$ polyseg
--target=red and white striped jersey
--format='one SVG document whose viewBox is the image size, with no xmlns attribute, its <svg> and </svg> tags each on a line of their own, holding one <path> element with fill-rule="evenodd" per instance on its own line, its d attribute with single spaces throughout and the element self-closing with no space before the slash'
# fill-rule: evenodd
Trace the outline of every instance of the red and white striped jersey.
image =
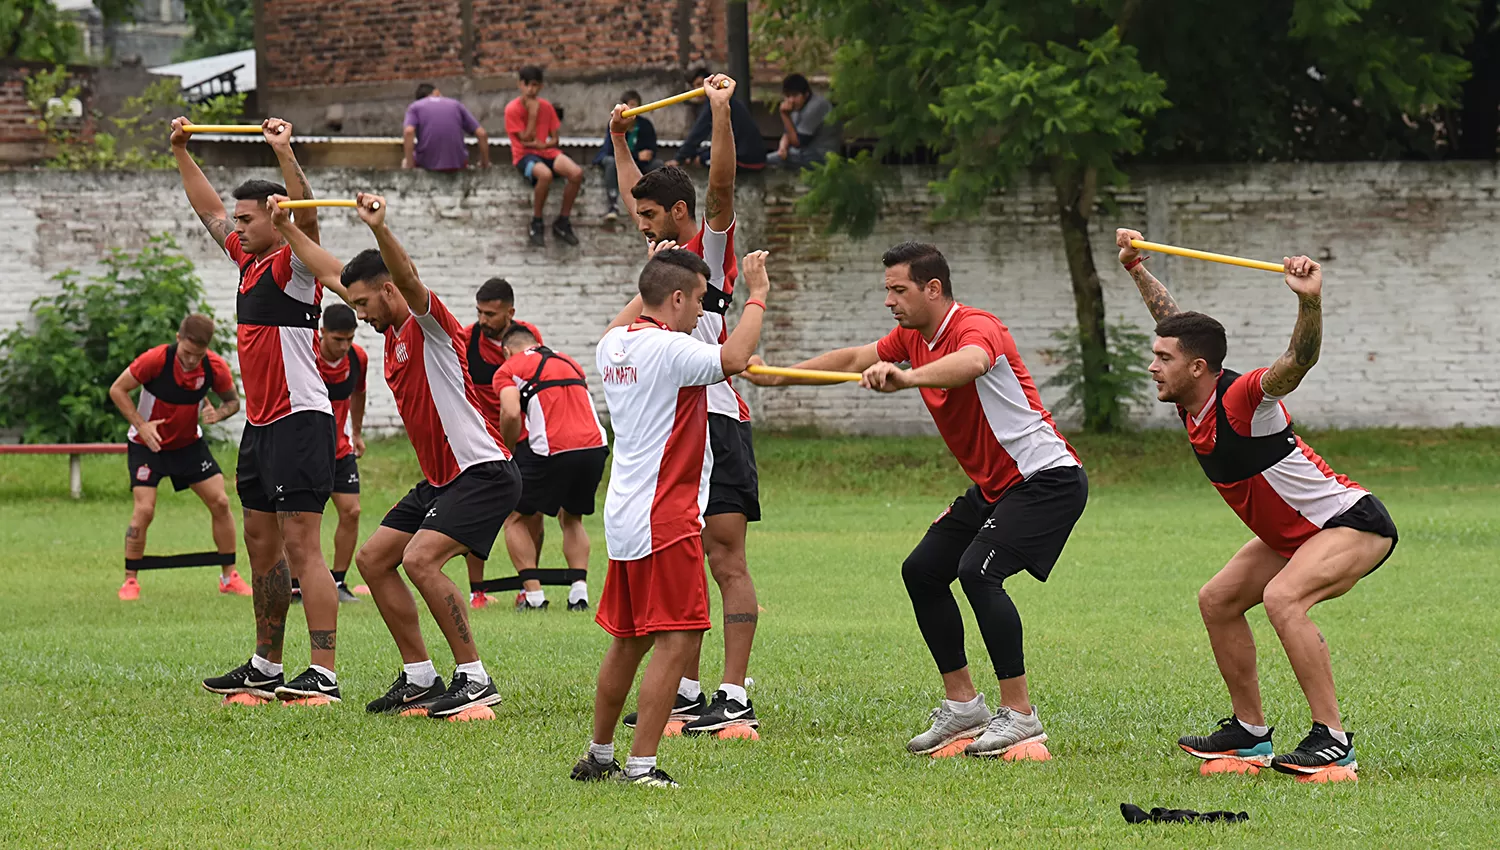
<svg viewBox="0 0 1500 850">
<path fill-rule="evenodd" d="M 604 508 L 604 524 L 609 558 L 622 561 L 638 560 L 686 537 L 701 534 L 713 460 L 709 451 L 707 387 L 724 379 L 719 346 L 659 327 L 636 329 L 620 327 L 607 332 L 596 348 L 596 364 L 602 376 L 615 439 L 610 480 Z"/>
<path fill-rule="evenodd" d="M 1289 557 L 1330 520 L 1354 506 L 1368 491 L 1345 476 L 1338 474 L 1299 437 L 1288 432 L 1284 457 L 1263 471 L 1236 482 L 1212 482 L 1226 502 L 1258 538 L 1283 557 Z M 1261 382 L 1268 369 L 1262 368 L 1233 379 L 1223 394 L 1222 412 L 1217 390 L 1194 416 L 1177 406 L 1196 454 L 1211 455 L 1220 443 L 1218 429 L 1222 421 L 1240 437 L 1262 438 L 1290 431 L 1291 418 L 1280 398 L 1266 394 Z"/>
<path fill-rule="evenodd" d="M 533 453 L 540 456 L 549 456 L 576 450 L 602 447 L 607 444 L 607 437 L 586 384 L 555 385 L 541 389 L 526 404 L 524 388 L 534 379 L 538 382 L 585 380 L 581 365 L 567 354 L 553 353 L 544 358 L 540 344 L 514 357 L 510 357 L 495 373 L 493 380 L 494 394 L 498 397 L 502 387 L 513 387 L 523 392 L 524 422 L 518 440 L 526 440 Z"/>
<path fill-rule="evenodd" d="M 721 233 L 713 231 L 705 218 L 696 236 L 681 247 L 703 258 L 712 271 L 708 283 L 724 293 L 724 309 L 732 298 L 738 272 L 734 241 L 736 222 L 732 222 L 727 230 Z M 750 421 L 749 408 L 733 387 L 731 380 L 727 379 L 708 388 L 709 413 L 728 416 L 739 421 Z M 692 335 L 703 342 L 721 346 L 727 340 L 728 332 L 724 313 L 706 309 Z M 716 296 L 711 288 L 705 299 L 711 299 Z"/>
<path fill-rule="evenodd" d="M 241 280 L 237 298 L 237 344 L 245 397 L 245 414 L 249 424 L 263 426 L 296 412 L 312 410 L 333 413 L 316 361 L 317 329 L 321 289 L 312 272 L 297 259 L 287 244 L 260 260 L 242 250 L 238 232 L 227 236 L 223 250 L 241 267 Z"/>
<path fill-rule="evenodd" d="M 400 328 L 386 328 L 384 374 L 425 477 L 433 486 L 445 486 L 471 465 L 511 459 L 494 427 L 486 419 L 464 361 L 462 327 L 434 292 L 429 291 L 428 312 L 419 316 L 414 311 Z"/>
<path fill-rule="evenodd" d="M 1037 472 L 1054 468 L 1080 465 L 1076 453 L 1062 436 L 1041 401 L 1035 385 L 1006 326 L 993 314 L 955 302 L 930 342 L 917 330 L 897 327 L 877 343 L 877 356 L 890 363 L 908 362 L 916 369 L 969 346 L 983 349 L 992 364 L 990 370 L 970 384 L 950 389 L 920 388 L 920 394 L 947 446 L 987 501 L 996 501 L 1007 491 Z"/>
<path fill-rule="evenodd" d="M 152 348 L 138 356 L 128 367 L 130 374 L 142 384 L 136 409 L 144 421 L 158 421 L 157 432 L 162 450 L 184 448 L 203 436 L 199 421 L 201 400 L 209 390 L 221 395 L 231 392 L 234 388 L 233 375 L 226 361 L 212 351 L 206 352 L 203 362 L 189 372 L 175 356 L 176 345 L 163 344 Z M 136 427 L 131 426 L 127 435 L 128 442 L 141 444 Z M 153 388 L 166 394 L 167 398 L 159 397 Z M 204 386 L 211 380 L 213 386 Z"/>
</svg>

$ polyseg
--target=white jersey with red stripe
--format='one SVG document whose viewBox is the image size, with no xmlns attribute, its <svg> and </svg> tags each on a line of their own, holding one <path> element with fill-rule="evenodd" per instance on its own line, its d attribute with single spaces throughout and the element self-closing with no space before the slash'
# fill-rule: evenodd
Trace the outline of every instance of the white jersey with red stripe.
<svg viewBox="0 0 1500 850">
<path fill-rule="evenodd" d="M 1299 437 L 1294 436 L 1284 458 L 1262 472 L 1240 481 L 1228 483 L 1212 482 L 1223 498 L 1254 534 L 1278 554 L 1288 558 L 1330 520 L 1354 506 L 1368 491 L 1348 478 L 1337 473 Z M 1261 382 L 1268 369 L 1262 368 L 1236 378 L 1225 393 L 1222 411 L 1230 428 L 1243 437 L 1267 437 L 1289 429 L 1292 421 L 1281 398 L 1266 394 Z M 1194 451 L 1203 456 L 1212 453 L 1217 445 L 1220 401 L 1216 391 L 1196 414 L 1189 417 L 1179 405 L 1178 410 L 1182 414 Z"/>
<path fill-rule="evenodd" d="M 494 427 L 487 420 L 464 361 L 463 328 L 434 292 L 429 291 L 428 311 L 421 316 L 413 312 L 400 328 L 386 328 L 384 373 L 425 478 L 436 487 L 448 484 L 468 467 L 485 462 L 510 460 L 510 455 Z"/>
<path fill-rule="evenodd" d="M 596 348 L 596 364 L 602 376 L 615 437 L 610 480 L 604 507 L 604 524 L 609 558 L 621 561 L 639 560 L 686 537 L 701 534 L 713 461 L 709 450 L 707 388 L 724 380 L 719 346 L 661 327 L 614 328 L 605 335 Z"/>
<path fill-rule="evenodd" d="M 950 389 L 920 388 L 920 394 L 947 446 L 987 501 L 997 501 L 1006 491 L 1038 472 L 1048 469 L 1080 465 L 1076 453 L 1056 428 L 1007 328 L 993 314 L 954 302 L 931 341 L 925 339 L 919 330 L 897 327 L 877 343 L 877 353 L 881 360 L 894 363 L 909 362 L 916 369 L 965 348 L 974 347 L 984 350 L 992 367 L 972 383 Z"/>
<path fill-rule="evenodd" d="M 710 269 L 709 284 L 725 294 L 725 308 L 732 297 L 738 273 L 734 242 L 735 221 L 722 233 L 714 231 L 705 219 L 695 236 L 681 247 L 703 258 Z M 728 378 L 708 387 L 708 408 L 710 413 L 727 416 L 742 421 L 750 421 L 749 409 Z M 725 314 L 706 309 L 692 335 L 703 342 L 716 345 L 723 345 L 728 335 Z M 711 289 L 707 298 L 713 298 Z"/>
<path fill-rule="evenodd" d="M 237 335 L 239 365 L 245 392 L 245 413 L 248 423 L 258 426 L 267 425 L 293 413 L 311 410 L 332 414 L 332 408 L 317 363 L 316 349 L 318 336 L 315 327 L 322 289 L 311 272 L 285 244 L 264 258 L 256 259 L 242 249 L 239 235 L 236 231 L 227 237 L 223 246 L 229 257 L 241 267 L 241 280 L 238 292 L 241 301 L 261 284 L 274 285 L 294 304 L 307 306 L 309 327 L 283 326 L 248 323 L 241 307 Z"/>
</svg>

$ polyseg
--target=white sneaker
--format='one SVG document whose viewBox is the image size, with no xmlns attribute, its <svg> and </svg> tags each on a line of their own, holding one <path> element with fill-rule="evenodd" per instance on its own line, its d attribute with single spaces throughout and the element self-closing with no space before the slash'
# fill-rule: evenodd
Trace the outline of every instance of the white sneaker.
<svg viewBox="0 0 1500 850">
<path fill-rule="evenodd" d="M 1047 736 L 1039 720 L 1037 709 L 1033 706 L 1031 715 L 1022 715 L 1002 705 L 988 723 L 982 735 L 964 749 L 967 756 L 997 757 L 1020 745 L 1047 741 Z"/>
<path fill-rule="evenodd" d="M 982 733 L 990 719 L 990 713 L 981 694 L 975 706 L 961 711 L 953 709 L 948 700 L 943 700 L 931 713 L 931 727 L 926 731 L 912 738 L 907 745 L 908 751 L 914 754 L 930 754 L 962 738 L 975 737 Z"/>
</svg>

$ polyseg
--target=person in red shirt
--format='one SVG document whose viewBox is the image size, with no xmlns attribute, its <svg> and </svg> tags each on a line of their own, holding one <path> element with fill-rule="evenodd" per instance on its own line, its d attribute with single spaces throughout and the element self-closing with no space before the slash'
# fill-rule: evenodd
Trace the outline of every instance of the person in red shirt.
<svg viewBox="0 0 1500 850">
<path fill-rule="evenodd" d="M 331 305 L 324 310 L 322 332 L 319 339 L 318 366 L 328 391 L 334 414 L 337 437 L 334 484 L 331 498 L 339 516 L 334 535 L 334 561 L 332 570 L 340 603 L 357 602 L 358 598 L 347 587 L 346 576 L 357 543 L 361 511 L 358 460 L 365 452 L 362 428 L 365 410 L 368 357 L 364 349 L 353 342 L 358 320 L 351 307 L 341 303 Z"/>
<path fill-rule="evenodd" d="M 543 515 L 557 517 L 563 538 L 563 553 L 572 574 L 568 600 L 568 611 L 589 610 L 586 576 L 591 545 L 582 518 L 595 512 L 595 497 L 608 458 L 607 435 L 599 419 L 581 367 L 575 359 L 547 348 L 528 327 L 516 323 L 506 331 L 503 341 L 508 358 L 493 376 L 494 391 L 499 400 L 498 426 L 505 443 L 511 447 L 522 476 L 522 494 L 514 515 L 505 527 L 505 541 L 512 562 L 525 585 L 517 600 L 517 610 L 540 610 L 548 605 L 540 581 L 526 576 L 538 567 Z"/>
<path fill-rule="evenodd" d="M 1087 502 L 1087 480 L 1077 456 L 1055 426 L 1007 328 L 995 316 L 955 301 L 947 261 L 934 245 L 907 241 L 884 253 L 886 303 L 899 325 L 877 343 L 830 352 L 796 365 L 804 369 L 863 372 L 861 386 L 885 393 L 917 387 L 946 445 L 975 484 L 938 516 L 901 568 L 920 629 L 944 681 L 945 698 L 932 713 L 932 726 L 907 743 L 910 753 L 929 754 L 968 738 L 967 755 L 997 757 L 1047 738 L 1028 694 L 1020 615 L 1002 583 L 1021 571 L 1046 582 Z M 958 579 L 973 609 L 999 682 L 1000 704 L 992 715 L 972 682 L 964 649 L 962 616 L 949 588 Z M 756 384 L 817 383 L 750 375 Z"/>
<path fill-rule="evenodd" d="M 1223 325 L 1201 313 L 1179 310 L 1169 291 L 1144 267 L 1145 257 L 1130 243 L 1143 237 L 1137 230 L 1117 229 L 1118 258 L 1136 284 L 1157 325 L 1150 370 L 1161 401 L 1174 403 L 1187 430 L 1194 454 L 1216 489 L 1254 535 L 1199 592 L 1199 606 L 1219 670 L 1229 692 L 1232 712 L 1213 734 L 1182 736 L 1178 746 L 1204 760 L 1233 759 L 1301 775 L 1356 766 L 1351 734 L 1343 725 L 1336 696 L 1327 641 L 1308 615 L 1315 604 L 1344 595 L 1389 558 L 1399 540 L 1396 525 L 1379 499 L 1348 478 L 1338 474 L 1295 434 L 1283 398 L 1297 388 L 1319 357 L 1322 337 L 1322 267 L 1305 256 L 1284 259 L 1286 285 L 1298 297 L 1298 315 L 1288 350 L 1270 366 L 1240 375 L 1223 367 L 1228 341 Z M 1311 710 L 1312 730 L 1292 752 L 1275 755 L 1258 684 L 1255 642 L 1245 614 L 1260 604 L 1277 633 Z"/>
<path fill-rule="evenodd" d="M 144 557 L 147 530 L 154 517 L 159 480 L 170 476 L 175 491 L 192 489 L 209 510 L 216 550 L 229 559 L 221 568 L 220 593 L 252 595 L 233 565 L 236 533 L 222 474 L 198 423 L 214 424 L 236 414 L 240 405 L 231 369 L 225 360 L 209 349 L 216 325 L 207 315 L 193 314 L 183 318 L 174 344 L 157 346 L 138 356 L 108 390 L 111 399 L 131 426 L 127 436 L 128 459 L 134 507 L 125 542 L 126 578 L 117 595 L 124 601 L 139 599 L 140 587 L 133 563 Z M 221 406 L 215 407 L 205 399 L 210 391 L 219 398 Z M 129 394 L 140 388 L 139 401 L 133 404 Z"/>
<path fill-rule="evenodd" d="M 562 177 L 566 182 L 559 213 L 552 226 L 553 234 L 571 246 L 579 244 L 570 222 L 570 213 L 585 177 L 582 168 L 558 148 L 561 119 L 553 105 L 539 96 L 544 84 L 542 68 L 529 64 L 519 70 L 520 95 L 507 104 L 504 113 L 506 132 L 510 139 L 513 165 L 533 186 L 533 216 L 529 228 L 530 242 L 536 246 L 545 246 L 544 208 L 554 176 Z"/>
</svg>

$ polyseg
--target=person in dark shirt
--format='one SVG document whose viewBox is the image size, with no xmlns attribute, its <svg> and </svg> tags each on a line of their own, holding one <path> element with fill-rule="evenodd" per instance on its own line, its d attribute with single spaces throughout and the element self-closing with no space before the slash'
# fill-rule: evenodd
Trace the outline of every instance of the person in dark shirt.
<svg viewBox="0 0 1500 850">
<path fill-rule="evenodd" d="M 632 119 L 631 127 L 626 134 L 627 144 L 643 174 L 659 168 L 662 163 L 656 158 L 657 138 L 654 123 L 642 116 Z M 617 170 L 610 133 L 607 127 L 601 148 L 592 163 L 603 168 L 606 187 L 607 205 L 604 221 L 613 222 L 618 219 L 619 193 L 617 183 Z M 627 90 L 620 97 L 620 102 L 632 109 L 641 105 L 641 96 L 635 90 Z"/>
<path fill-rule="evenodd" d="M 758 171 L 764 169 L 766 162 L 766 146 L 749 106 L 738 98 L 731 100 L 731 122 L 735 141 L 736 163 L 740 170 Z M 674 158 L 665 164 L 670 165 L 684 165 L 696 163 L 708 167 L 711 153 L 706 146 L 712 132 L 712 121 L 711 110 L 704 108 L 698 112 L 697 118 Z M 706 68 L 695 71 L 690 88 L 702 88 L 707 74 Z"/>
</svg>

